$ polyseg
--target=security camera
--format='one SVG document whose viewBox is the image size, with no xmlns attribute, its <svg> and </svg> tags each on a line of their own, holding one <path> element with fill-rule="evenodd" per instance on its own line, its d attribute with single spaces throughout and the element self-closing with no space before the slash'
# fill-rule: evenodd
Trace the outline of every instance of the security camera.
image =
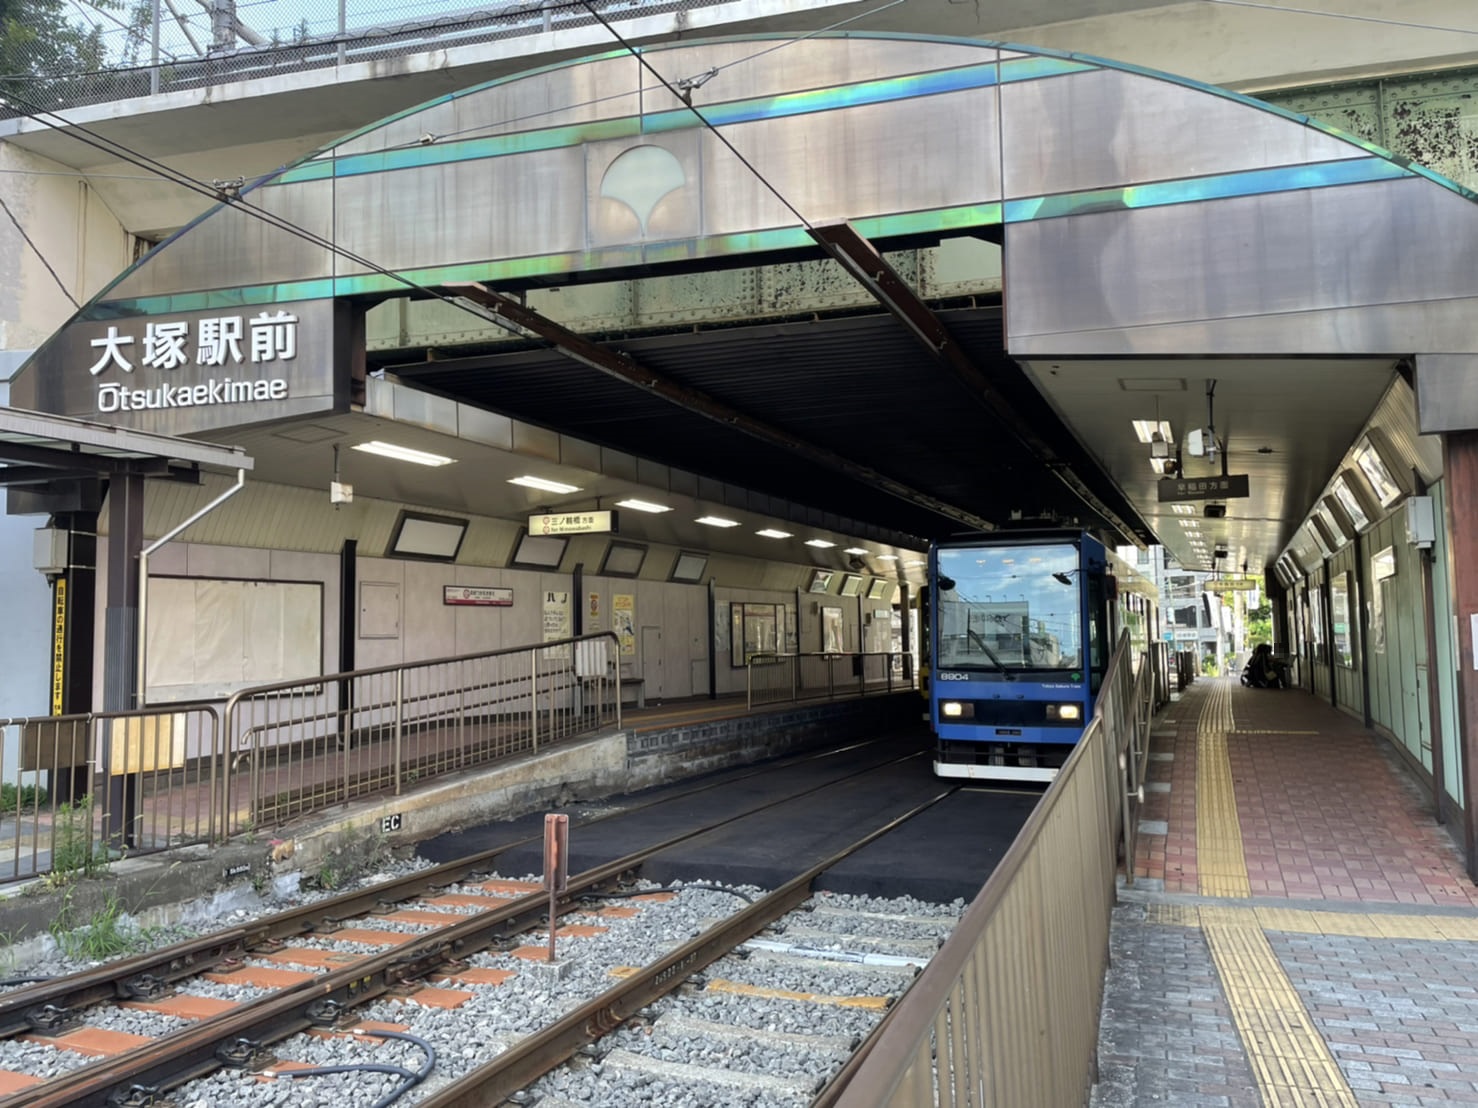
<svg viewBox="0 0 1478 1108">
<path fill-rule="evenodd" d="M 850 560 L 848 564 L 851 569 L 857 571 L 865 570 L 868 567 L 862 558 L 854 556 Z"/>
</svg>

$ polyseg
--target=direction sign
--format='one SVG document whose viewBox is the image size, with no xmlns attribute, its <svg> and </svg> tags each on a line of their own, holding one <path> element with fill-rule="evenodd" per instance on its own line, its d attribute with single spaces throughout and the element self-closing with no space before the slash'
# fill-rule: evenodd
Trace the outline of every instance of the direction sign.
<svg viewBox="0 0 1478 1108">
<path fill-rule="evenodd" d="M 530 515 L 528 522 L 529 535 L 542 536 L 618 531 L 618 512 L 606 510 L 553 514 Z"/>
<path fill-rule="evenodd" d="M 1219 592 L 1255 591 L 1261 587 L 1261 582 L 1254 578 L 1239 579 L 1218 578 L 1208 580 L 1204 587 L 1206 591 Z"/>
<path fill-rule="evenodd" d="M 1158 502 L 1170 502 L 1249 497 L 1249 476 L 1244 474 L 1199 478 L 1164 478 L 1157 483 Z"/>
</svg>

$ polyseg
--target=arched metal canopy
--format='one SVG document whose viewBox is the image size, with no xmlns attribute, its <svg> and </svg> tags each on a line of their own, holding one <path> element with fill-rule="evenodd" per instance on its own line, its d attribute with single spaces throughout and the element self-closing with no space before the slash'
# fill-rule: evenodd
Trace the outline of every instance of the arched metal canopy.
<svg viewBox="0 0 1478 1108">
<path fill-rule="evenodd" d="M 1154 474 L 1109 447 L 1131 433 L 1122 415 L 1156 395 L 1176 430 L 1200 424 L 1203 383 L 1233 371 L 1281 382 L 1297 403 L 1300 375 L 1340 394 L 1314 435 L 1262 407 L 1272 461 L 1253 471 L 1241 546 L 1262 564 L 1270 563 L 1390 382 L 1398 359 L 1429 360 L 1436 395 L 1466 371 L 1471 350 L 1478 209 L 1459 187 L 1318 123 L 1221 90 L 1100 60 L 990 42 L 827 34 L 802 40 L 747 38 L 613 52 L 456 92 L 368 127 L 244 190 L 161 245 L 79 313 L 26 367 L 12 392 L 17 404 L 95 417 L 155 430 L 252 440 L 252 425 L 359 410 L 364 365 L 356 321 L 361 305 L 391 296 L 449 294 L 464 281 L 498 292 L 801 258 L 832 257 L 878 297 L 879 314 L 763 324 L 698 335 L 572 336 L 543 316 L 519 322 L 524 345 L 413 363 L 403 354 L 387 359 L 405 382 L 705 476 L 921 537 L 1043 508 L 1149 539 L 1156 503 Z M 1003 303 L 928 303 L 881 263 L 880 250 L 968 234 L 1004 243 Z M 167 324 L 187 329 L 193 361 L 121 367 Z M 169 380 L 220 382 L 229 371 L 237 389 L 181 406 L 162 406 Z M 577 338 L 634 368 L 627 378 L 572 352 Z M 318 483 L 324 474 L 297 459 L 273 479 Z M 253 373 L 282 384 L 239 400 Z M 1250 421 L 1227 388 L 1223 419 Z M 243 344 L 220 352 L 222 319 Z M 1103 394 L 1084 411 L 1083 389 Z"/>
</svg>

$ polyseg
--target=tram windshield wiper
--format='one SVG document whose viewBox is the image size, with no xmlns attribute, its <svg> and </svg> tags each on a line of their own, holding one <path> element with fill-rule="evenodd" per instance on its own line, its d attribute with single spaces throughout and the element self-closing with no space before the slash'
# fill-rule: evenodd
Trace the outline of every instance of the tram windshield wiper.
<svg viewBox="0 0 1478 1108">
<path fill-rule="evenodd" d="M 1011 681 L 1017 678 L 1006 668 L 999 658 L 985 642 L 977 632 L 972 629 L 968 629 L 967 634 L 970 641 L 980 648 L 1006 680 Z"/>
</svg>

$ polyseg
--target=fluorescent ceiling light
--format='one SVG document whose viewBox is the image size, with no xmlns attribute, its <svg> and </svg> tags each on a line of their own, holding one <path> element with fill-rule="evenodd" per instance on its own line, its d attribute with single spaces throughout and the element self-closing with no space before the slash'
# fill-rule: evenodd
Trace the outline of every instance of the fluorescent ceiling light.
<svg viewBox="0 0 1478 1108">
<path fill-rule="evenodd" d="M 1173 512 L 1178 515 L 1193 515 L 1195 510 L 1193 506 L 1185 504 L 1176 504 L 1172 506 Z"/>
<path fill-rule="evenodd" d="M 845 548 L 844 553 L 851 555 L 866 555 L 870 552 L 863 548 L 852 547 L 850 548 Z"/>
<path fill-rule="evenodd" d="M 662 513 L 672 510 L 670 506 L 663 505 L 639 499 L 632 498 L 616 501 L 617 506 L 648 513 Z"/>
<path fill-rule="evenodd" d="M 835 543 L 827 540 L 814 538 L 805 541 L 805 545 L 820 548 L 831 548 L 835 546 Z"/>
<path fill-rule="evenodd" d="M 756 532 L 757 536 L 775 539 L 780 539 L 792 537 L 792 533 L 786 532 L 771 528 L 767 528 Z"/>
<path fill-rule="evenodd" d="M 1155 472 L 1162 475 L 1167 473 L 1167 464 L 1173 460 L 1163 457 L 1151 457 L 1150 461 L 1151 465 Z"/>
<path fill-rule="evenodd" d="M 429 466 L 441 466 L 455 461 L 450 457 L 434 454 L 376 440 L 354 445 L 353 449 L 367 453 L 407 462 Z"/>
<path fill-rule="evenodd" d="M 927 564 L 922 560 L 912 560 L 905 563 L 905 567 L 918 567 Z"/>
<path fill-rule="evenodd" d="M 705 525 L 723 528 L 729 528 L 738 526 L 738 522 L 720 517 L 712 516 L 705 516 L 697 519 L 696 522 Z"/>
<path fill-rule="evenodd" d="M 509 479 L 509 483 L 555 493 L 569 493 L 580 491 L 579 487 L 538 477 L 526 475 Z"/>
<path fill-rule="evenodd" d="M 1172 431 L 1168 421 L 1143 420 L 1133 420 L 1132 425 L 1140 442 L 1147 444 L 1153 441 L 1157 431 L 1161 441 L 1168 442 L 1172 441 Z"/>
<path fill-rule="evenodd" d="M 897 556 L 889 554 L 877 555 L 878 561 L 895 562 L 899 560 Z"/>
</svg>

